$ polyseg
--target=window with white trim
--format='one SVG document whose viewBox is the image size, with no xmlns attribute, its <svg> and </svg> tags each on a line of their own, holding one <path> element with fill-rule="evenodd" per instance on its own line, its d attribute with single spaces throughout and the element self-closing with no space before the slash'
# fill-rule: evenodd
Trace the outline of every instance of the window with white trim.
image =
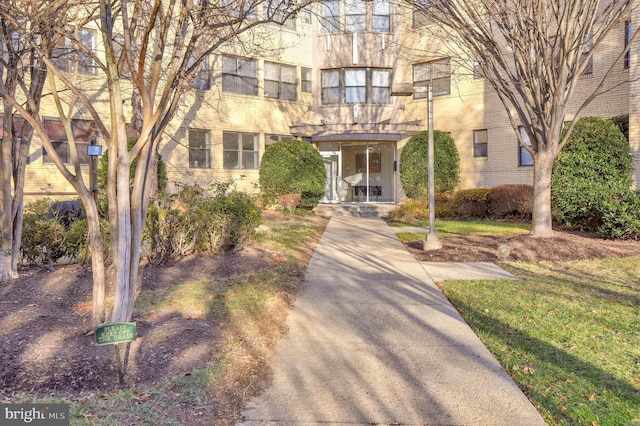
<svg viewBox="0 0 640 426">
<path fill-rule="evenodd" d="M 451 77 L 450 62 L 449 58 L 441 59 L 414 65 L 413 70 L 413 87 L 427 87 L 429 82 L 432 81 L 432 88 L 433 96 L 446 95 L 450 94 L 450 81 Z M 414 93 L 414 99 L 424 98 L 428 97 L 426 92 L 424 93 Z"/>
<path fill-rule="evenodd" d="M 257 61 L 252 59 L 222 55 L 222 84 L 223 92 L 236 93 L 254 96 L 258 96 L 258 86 Z"/>
<path fill-rule="evenodd" d="M 296 24 L 295 15 L 289 15 L 288 11 L 287 11 L 282 8 L 286 7 L 286 3 L 282 3 L 264 2 L 264 14 L 265 18 L 272 18 L 275 24 L 282 26 L 284 28 L 291 30 L 296 30 Z"/>
<path fill-rule="evenodd" d="M 75 41 L 65 37 L 61 38 L 52 53 L 52 60 L 57 67 L 62 71 L 73 72 L 88 75 L 94 75 L 98 72 L 94 56 L 96 48 L 96 31 L 91 29 L 79 28 L 74 31 Z"/>
<path fill-rule="evenodd" d="M 366 3 L 362 0 L 345 0 L 345 31 L 349 32 L 366 31 L 367 27 L 366 14 Z"/>
<path fill-rule="evenodd" d="M 341 103 L 352 104 L 366 103 L 371 104 L 390 104 L 391 69 L 365 68 L 344 68 L 346 69 L 323 70 L 321 73 L 322 95 L 322 104 L 337 104 Z"/>
<path fill-rule="evenodd" d="M 626 49 L 629 45 L 632 34 L 632 25 L 630 20 L 626 20 L 624 24 L 624 45 Z M 631 51 L 632 50 L 628 49 L 625 54 L 624 61 L 624 69 L 629 69 L 631 62 Z"/>
<path fill-rule="evenodd" d="M 488 131 L 485 129 L 481 130 L 473 130 L 473 154 L 475 158 L 482 157 L 488 157 Z"/>
<path fill-rule="evenodd" d="M 373 0 L 372 21 L 372 31 L 386 32 L 390 32 L 390 4 L 389 0 Z"/>
<path fill-rule="evenodd" d="M 301 91 L 304 93 L 311 93 L 312 91 L 312 69 L 303 67 L 301 69 Z"/>
<path fill-rule="evenodd" d="M 321 33 L 335 33 L 340 31 L 340 2 L 337 0 L 324 0 L 322 3 L 322 19 L 320 20 L 321 28 Z"/>
<path fill-rule="evenodd" d="M 189 168 L 211 168 L 210 157 L 210 131 L 199 129 L 189 129 L 188 133 L 189 153 Z"/>
<path fill-rule="evenodd" d="M 223 169 L 259 169 L 258 154 L 258 134 L 233 132 L 223 132 Z"/>
<path fill-rule="evenodd" d="M 534 162 L 533 156 L 525 149 L 522 146 L 519 141 L 517 141 L 519 162 L 518 166 L 533 166 Z M 523 126 L 519 126 L 518 130 L 523 141 L 525 142 L 527 146 L 532 146 L 528 135 Z"/>
<path fill-rule="evenodd" d="M 272 62 L 264 62 L 264 97 L 288 100 L 297 100 L 297 90 L 296 67 Z"/>
</svg>

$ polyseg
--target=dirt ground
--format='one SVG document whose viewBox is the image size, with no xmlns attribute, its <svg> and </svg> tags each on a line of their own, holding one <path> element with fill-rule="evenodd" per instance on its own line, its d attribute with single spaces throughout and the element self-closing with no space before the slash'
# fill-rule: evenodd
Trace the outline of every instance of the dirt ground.
<svg viewBox="0 0 640 426">
<path fill-rule="evenodd" d="M 507 245 L 511 252 L 506 260 L 517 261 L 558 261 L 584 259 L 640 256 L 640 241 L 632 241 L 610 240 L 599 238 L 592 234 L 581 232 L 555 231 L 555 235 L 550 238 L 533 238 L 527 235 L 508 236 L 504 237 L 484 236 L 461 236 L 442 238 L 443 246 L 441 250 L 427 251 L 422 251 L 422 242 L 411 243 L 406 246 L 416 259 L 423 261 L 442 262 L 492 262 L 501 261 L 502 257 L 498 253 L 498 248 L 502 245 Z"/>
<path fill-rule="evenodd" d="M 117 389 L 112 346 L 95 347 L 90 330 L 91 273 L 81 265 L 58 267 L 54 272 L 25 270 L 17 281 L 0 286 L 0 402 L 9 402 L 18 394 L 37 396 L 57 395 L 72 398 L 90 392 L 101 394 Z M 140 338 L 132 344 L 128 361 L 128 375 L 131 385 L 152 384 L 160 380 L 189 372 L 205 365 L 221 342 L 221 327 L 186 316 L 158 317 L 151 312 L 135 317 Z M 498 261 L 497 247 L 506 243 L 511 249 L 510 260 L 532 261 L 581 259 L 640 255 L 640 241 L 614 241 L 599 239 L 587 234 L 559 232 L 553 239 L 536 239 L 526 236 L 504 237 L 453 237 L 444 239 L 443 250 L 424 253 L 420 243 L 409 244 L 408 248 L 420 261 Z M 270 252 L 259 246 L 253 246 L 232 254 L 215 256 L 198 255 L 160 266 L 147 266 L 143 269 L 145 289 L 167 289 L 183 277 L 198 278 L 224 278 L 250 271 L 272 267 L 284 261 L 282 256 Z"/>
</svg>

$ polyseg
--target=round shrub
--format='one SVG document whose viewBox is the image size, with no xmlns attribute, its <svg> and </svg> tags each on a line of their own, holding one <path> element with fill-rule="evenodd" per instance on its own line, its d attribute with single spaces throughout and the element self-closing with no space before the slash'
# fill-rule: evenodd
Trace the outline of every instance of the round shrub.
<svg viewBox="0 0 640 426">
<path fill-rule="evenodd" d="M 607 237 L 617 239 L 640 239 L 640 192 L 634 192 L 630 191 L 618 199 L 607 200 L 604 204 L 602 210 L 602 223 L 599 232 Z"/>
<path fill-rule="evenodd" d="M 424 131 L 414 135 L 403 149 L 400 159 L 400 179 L 406 194 L 410 198 L 416 198 L 428 194 L 428 132 Z M 436 192 L 454 190 L 459 181 L 460 167 L 459 155 L 454 140 L 445 132 L 434 130 L 434 187 Z"/>
<path fill-rule="evenodd" d="M 631 186 L 633 169 L 632 156 L 628 142 L 618 127 L 612 121 L 598 117 L 584 117 L 577 122 L 568 142 L 557 158 L 553 167 L 551 197 L 553 218 L 557 222 L 572 228 L 578 228 L 595 231 L 602 225 L 602 208 L 606 202 L 620 197 L 628 192 Z"/>
<path fill-rule="evenodd" d="M 326 174 L 324 163 L 320 154 L 308 143 L 298 140 L 283 140 L 270 146 L 265 150 L 260 167 L 259 176 L 260 186 L 264 200 L 267 204 L 271 204 L 280 196 L 297 193 L 301 194 L 301 205 L 316 205 L 325 194 Z"/>
</svg>

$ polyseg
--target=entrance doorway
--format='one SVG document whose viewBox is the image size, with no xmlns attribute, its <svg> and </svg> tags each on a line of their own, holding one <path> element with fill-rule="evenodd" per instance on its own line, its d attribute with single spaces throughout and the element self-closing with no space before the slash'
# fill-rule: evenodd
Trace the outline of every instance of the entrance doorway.
<svg viewBox="0 0 640 426">
<path fill-rule="evenodd" d="M 327 175 L 327 183 L 325 189 L 325 198 L 320 202 L 329 203 L 357 202 L 372 203 L 394 203 L 396 195 L 396 176 L 395 172 L 396 156 L 395 142 L 319 142 L 319 152 L 323 158 Z"/>
</svg>

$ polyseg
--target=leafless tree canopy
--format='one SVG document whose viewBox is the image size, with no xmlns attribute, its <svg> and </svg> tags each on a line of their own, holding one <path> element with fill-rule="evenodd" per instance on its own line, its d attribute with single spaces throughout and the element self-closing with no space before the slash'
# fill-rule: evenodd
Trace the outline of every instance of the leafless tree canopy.
<svg viewBox="0 0 640 426">
<path fill-rule="evenodd" d="M 551 0 L 547 1 L 511 0 L 434 0 L 430 1 L 406 0 L 408 4 L 436 25 L 443 44 L 475 64 L 476 69 L 495 90 L 504 105 L 510 121 L 523 148 L 531 153 L 534 159 L 535 178 L 534 221 L 531 234 L 547 237 L 551 232 L 550 195 L 550 178 L 553 162 L 570 135 L 570 131 L 561 137 L 568 106 L 582 74 L 589 71 L 592 56 L 598 51 L 614 27 L 631 12 L 632 2 L 628 0 Z M 578 117 L 583 109 L 604 90 L 606 81 L 616 64 L 612 64 L 608 73 L 593 84 L 593 91 L 575 112 L 574 117 Z M 531 145 L 525 143 L 523 134 L 517 131 L 521 125 Z M 620 47 L 617 65 L 626 51 Z"/>
</svg>

